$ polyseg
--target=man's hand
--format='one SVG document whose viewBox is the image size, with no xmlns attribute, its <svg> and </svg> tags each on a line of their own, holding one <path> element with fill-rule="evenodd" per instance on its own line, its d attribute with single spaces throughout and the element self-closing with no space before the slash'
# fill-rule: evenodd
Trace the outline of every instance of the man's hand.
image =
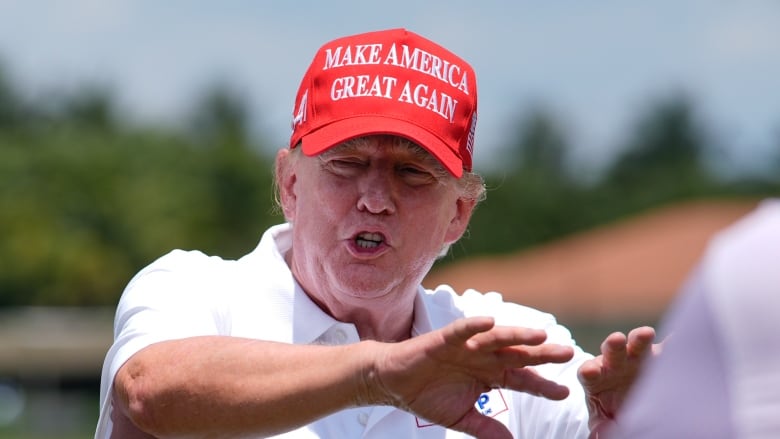
<svg viewBox="0 0 780 439">
<path fill-rule="evenodd" d="M 601 345 L 601 355 L 582 364 L 578 372 L 578 377 L 585 391 L 590 418 L 589 423 L 592 438 L 597 438 L 599 432 L 603 429 L 612 421 L 636 378 L 644 358 L 650 353 L 660 349 L 660 345 L 652 345 L 656 334 L 652 327 L 641 327 L 631 330 L 627 338 L 623 333 L 617 332 L 610 334 Z"/>
<path fill-rule="evenodd" d="M 547 334 L 543 330 L 513 327 L 496 327 L 492 318 L 476 317 L 458 320 L 439 330 L 399 343 L 382 345 L 383 352 L 368 377 L 371 387 L 382 394 L 387 403 L 411 412 L 428 421 L 482 438 L 513 438 L 505 426 L 495 419 L 480 414 L 473 406 L 480 394 L 494 388 L 506 388 L 556 400 L 564 399 L 569 393 L 568 388 L 540 377 L 530 366 L 548 363 L 564 363 L 573 357 L 573 348 L 566 346 L 544 343 Z"/>
</svg>

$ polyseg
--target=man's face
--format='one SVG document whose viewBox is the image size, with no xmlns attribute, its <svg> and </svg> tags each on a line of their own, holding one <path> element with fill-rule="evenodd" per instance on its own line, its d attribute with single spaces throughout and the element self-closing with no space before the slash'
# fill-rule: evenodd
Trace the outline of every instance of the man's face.
<svg viewBox="0 0 780 439">
<path fill-rule="evenodd" d="M 365 299 L 408 300 L 391 293 L 398 290 L 411 294 L 430 268 L 443 246 L 458 239 L 467 225 L 474 203 L 459 198 L 460 192 L 455 179 L 445 171 L 433 156 L 418 147 L 397 144 L 395 138 L 388 136 L 372 136 L 357 144 L 338 146 L 315 157 L 300 156 L 280 183 L 283 208 L 287 217 L 294 225 L 292 258 L 291 263 L 293 272 L 306 291 L 329 307 L 365 304 Z"/>
</svg>

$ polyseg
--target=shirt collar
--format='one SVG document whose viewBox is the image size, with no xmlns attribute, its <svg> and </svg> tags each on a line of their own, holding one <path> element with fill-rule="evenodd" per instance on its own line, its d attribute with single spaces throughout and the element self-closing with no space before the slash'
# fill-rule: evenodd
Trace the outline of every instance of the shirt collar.
<svg viewBox="0 0 780 439">
<path fill-rule="evenodd" d="M 312 301 L 291 274 L 293 292 L 291 301 L 292 331 L 292 342 L 298 344 L 307 344 L 332 341 L 336 343 L 359 341 L 357 330 L 353 324 L 338 321 L 324 311 Z M 441 316 L 429 307 L 429 296 L 421 284 L 415 297 L 412 336 L 417 336 L 431 331 L 451 321 L 452 316 Z M 274 258 L 276 262 L 274 269 L 290 270 L 283 256 L 292 248 L 292 224 L 286 223 L 271 227 L 268 231 L 274 243 Z M 446 321 L 441 322 L 439 317 L 443 317 Z M 346 338 L 342 337 L 340 333 L 346 334 Z"/>
</svg>

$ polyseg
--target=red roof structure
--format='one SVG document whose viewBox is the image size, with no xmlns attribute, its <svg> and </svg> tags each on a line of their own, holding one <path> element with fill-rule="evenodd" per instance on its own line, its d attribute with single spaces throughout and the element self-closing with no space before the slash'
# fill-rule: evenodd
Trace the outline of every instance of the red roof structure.
<svg viewBox="0 0 780 439">
<path fill-rule="evenodd" d="M 704 200 L 671 205 L 653 209 L 642 214 L 561 239 L 545 245 L 511 254 L 471 258 L 435 268 L 423 282 L 428 288 L 445 282 L 458 291 L 473 288 L 483 292 L 499 291 L 506 300 L 545 310 L 569 321 L 621 321 L 657 318 L 662 314 L 693 268 L 713 235 L 756 207 L 758 200 Z"/>
</svg>

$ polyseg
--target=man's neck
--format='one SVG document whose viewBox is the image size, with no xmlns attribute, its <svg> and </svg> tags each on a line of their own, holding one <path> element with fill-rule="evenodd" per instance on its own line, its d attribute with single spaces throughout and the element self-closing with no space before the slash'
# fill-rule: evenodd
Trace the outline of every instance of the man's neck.
<svg viewBox="0 0 780 439">
<path fill-rule="evenodd" d="M 374 340 L 384 342 L 395 342 L 405 340 L 411 337 L 412 328 L 414 317 L 414 300 L 400 301 L 396 300 L 391 304 L 377 303 L 376 299 L 366 307 L 346 307 L 342 309 L 330 309 L 324 306 L 317 298 L 310 295 L 311 299 L 325 312 L 337 320 L 346 323 L 351 323 L 355 325 L 361 340 Z"/>
<path fill-rule="evenodd" d="M 411 335 L 414 317 L 413 302 L 412 309 L 408 310 L 398 311 L 394 313 L 383 310 L 379 313 L 381 318 L 374 321 L 357 320 L 354 324 L 356 325 L 361 340 L 374 340 L 384 342 L 397 342 L 409 339 Z"/>
<path fill-rule="evenodd" d="M 292 258 L 292 249 L 285 254 L 285 259 L 298 283 L 307 295 L 322 311 L 341 322 L 354 324 L 357 330 L 361 340 L 374 340 L 384 342 L 395 342 L 410 339 L 414 317 L 414 306 L 416 299 L 418 284 L 411 281 L 407 282 L 408 286 L 398 285 L 395 290 L 387 293 L 382 297 L 367 299 L 360 303 L 348 303 L 333 299 L 335 295 L 329 300 L 306 287 L 305 283 L 294 272 Z"/>
</svg>

